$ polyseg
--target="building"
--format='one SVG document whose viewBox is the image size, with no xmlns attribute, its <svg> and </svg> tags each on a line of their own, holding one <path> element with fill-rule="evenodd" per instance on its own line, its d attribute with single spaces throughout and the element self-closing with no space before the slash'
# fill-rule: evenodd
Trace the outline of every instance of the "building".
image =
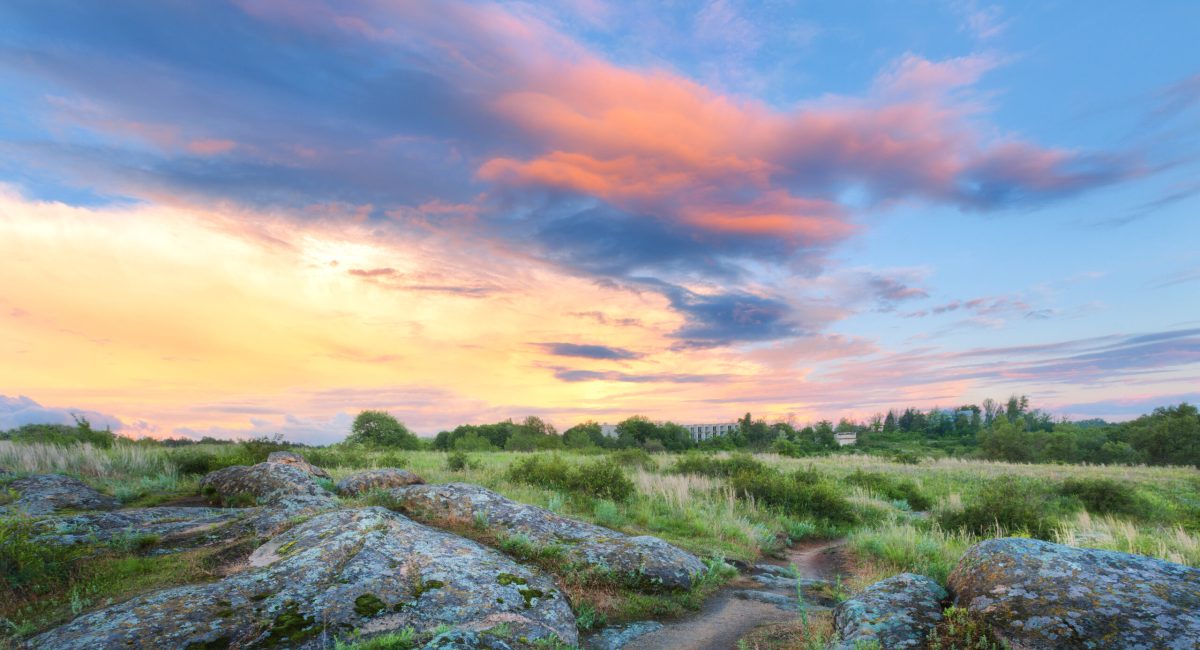
<svg viewBox="0 0 1200 650">
<path fill-rule="evenodd" d="M 835 439 L 839 446 L 847 446 L 856 444 L 857 436 L 856 432 L 850 431 L 852 432 L 841 432 L 835 433 Z"/>
<path fill-rule="evenodd" d="M 736 422 L 726 422 L 722 423 L 686 424 L 680 425 L 688 431 L 692 439 L 697 442 L 725 435 L 737 429 L 740 425 Z M 601 434 L 606 437 L 613 438 L 618 437 L 617 425 L 607 424 L 600 424 Z"/>
</svg>

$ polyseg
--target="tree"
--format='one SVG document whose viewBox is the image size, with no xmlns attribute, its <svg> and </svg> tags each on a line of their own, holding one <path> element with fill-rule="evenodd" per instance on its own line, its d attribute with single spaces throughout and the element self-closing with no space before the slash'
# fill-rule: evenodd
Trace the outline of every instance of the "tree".
<svg viewBox="0 0 1200 650">
<path fill-rule="evenodd" d="M 372 447 L 394 447 L 404 449 L 418 449 L 420 445 L 420 440 L 400 422 L 386 411 L 372 410 L 364 410 L 354 420 L 347 442 Z"/>
</svg>

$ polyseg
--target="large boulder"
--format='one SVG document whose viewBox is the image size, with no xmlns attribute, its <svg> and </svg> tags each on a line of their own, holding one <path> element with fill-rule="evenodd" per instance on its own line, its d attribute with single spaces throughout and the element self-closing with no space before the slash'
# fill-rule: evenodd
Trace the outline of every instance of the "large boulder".
<svg viewBox="0 0 1200 650">
<path fill-rule="evenodd" d="M 451 483 L 435 485 L 414 485 L 390 490 L 397 506 L 416 517 L 434 524 L 456 522 L 482 527 L 498 535 L 522 535 L 537 546 L 562 546 L 565 561 L 609 571 L 640 586 L 689 589 L 696 575 L 706 568 L 695 556 L 652 536 L 629 536 L 613 530 L 560 516 L 546 509 L 516 502 L 477 485 Z"/>
<path fill-rule="evenodd" d="M 32 648 L 157 648 L 282 647 L 308 649 L 330 647 L 335 639 L 378 634 L 413 628 L 418 634 L 431 634 L 441 625 L 479 633 L 500 628 L 515 649 L 556 637 L 569 645 L 577 642 L 574 617 L 566 600 L 548 576 L 468 540 L 423 526 L 387 509 L 373 507 L 324 513 L 270 540 L 250 555 L 250 568 L 213 583 L 177 587 L 135 597 L 123 603 L 86 614 L 30 640 Z"/>
<path fill-rule="evenodd" d="M 224 502 L 237 504 L 247 499 L 259 504 L 267 504 L 294 497 L 314 497 L 333 501 L 334 495 L 321 486 L 309 472 L 293 464 L 270 462 L 265 462 L 250 466 L 231 466 L 210 473 L 201 480 L 201 490 L 207 495 L 219 498 Z M 253 503 L 241 503 L 241 505 L 253 505 Z"/>
<path fill-rule="evenodd" d="M 276 451 L 269 454 L 266 462 L 290 465 L 298 468 L 318 478 L 330 479 L 332 478 L 328 472 L 322 468 L 312 465 L 303 457 L 295 452 L 285 451 Z"/>
<path fill-rule="evenodd" d="M 406 470 L 393 468 L 383 468 L 363 471 L 352 474 L 337 483 L 336 490 L 341 496 L 355 496 L 376 489 L 386 489 L 426 483 L 422 477 Z"/>
<path fill-rule="evenodd" d="M 7 508 L 10 512 L 21 513 L 34 516 L 47 515 L 66 510 L 113 510 L 119 505 L 116 499 L 102 494 L 78 479 L 58 474 L 25 476 L 8 482 L 6 489 L 13 491 L 19 495 Z"/>
<path fill-rule="evenodd" d="M 841 640 L 836 650 L 849 650 L 877 642 L 879 647 L 887 649 L 922 648 L 926 637 L 942 618 L 942 602 L 949 596 L 943 588 L 930 578 L 910 573 L 902 573 L 875 583 L 841 603 L 834 609 L 834 626 Z"/>
<path fill-rule="evenodd" d="M 1029 539 L 1004 538 L 985 541 L 969 548 L 949 577 L 948 584 L 958 606 L 964 607 L 991 627 L 994 634 L 1016 649 L 1031 648 L 1081 649 L 1088 648 L 1139 648 L 1190 649 L 1200 647 L 1200 570 L 1147 557 L 1111 551 L 1078 548 Z"/>
</svg>

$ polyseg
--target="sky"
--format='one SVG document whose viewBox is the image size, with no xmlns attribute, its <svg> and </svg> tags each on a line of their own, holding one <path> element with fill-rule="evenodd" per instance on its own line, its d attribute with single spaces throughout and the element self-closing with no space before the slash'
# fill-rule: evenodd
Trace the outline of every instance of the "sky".
<svg viewBox="0 0 1200 650">
<path fill-rule="evenodd" d="M 585 420 L 613 423 L 633 414 L 684 422 L 728 421 L 746 412 L 768 419 L 862 418 L 894 407 L 950 407 L 1019 393 L 1060 417 L 1126 419 L 1166 404 L 1200 400 L 1200 96 L 1200 3 L 897 1 L 520 2 L 267 0 L 125 1 L 8 0 L 0 9 L 0 429 L 81 415 L 129 436 L 243 437 L 277 433 L 311 444 L 338 441 L 362 409 L 385 409 L 425 436 L 458 425 L 538 415 L 563 428 Z"/>
</svg>

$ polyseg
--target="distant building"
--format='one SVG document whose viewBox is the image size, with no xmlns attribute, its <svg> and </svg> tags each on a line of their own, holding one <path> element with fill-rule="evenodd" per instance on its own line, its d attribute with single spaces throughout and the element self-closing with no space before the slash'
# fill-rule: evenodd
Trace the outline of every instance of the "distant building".
<svg viewBox="0 0 1200 650">
<path fill-rule="evenodd" d="M 694 441 L 698 442 L 716 437 L 725 435 L 737 429 L 740 425 L 735 422 L 729 422 L 725 423 L 691 424 L 680 425 L 688 431 Z"/>
<path fill-rule="evenodd" d="M 697 442 L 728 434 L 736 430 L 740 425 L 736 422 L 726 422 L 722 423 L 686 424 L 680 425 L 688 431 L 692 439 Z M 618 436 L 617 425 L 607 424 L 600 424 L 601 434 L 607 437 L 614 438 Z"/>
<path fill-rule="evenodd" d="M 850 431 L 852 432 L 841 432 L 835 433 L 835 439 L 839 446 L 856 445 L 857 436 L 856 432 Z"/>
</svg>

